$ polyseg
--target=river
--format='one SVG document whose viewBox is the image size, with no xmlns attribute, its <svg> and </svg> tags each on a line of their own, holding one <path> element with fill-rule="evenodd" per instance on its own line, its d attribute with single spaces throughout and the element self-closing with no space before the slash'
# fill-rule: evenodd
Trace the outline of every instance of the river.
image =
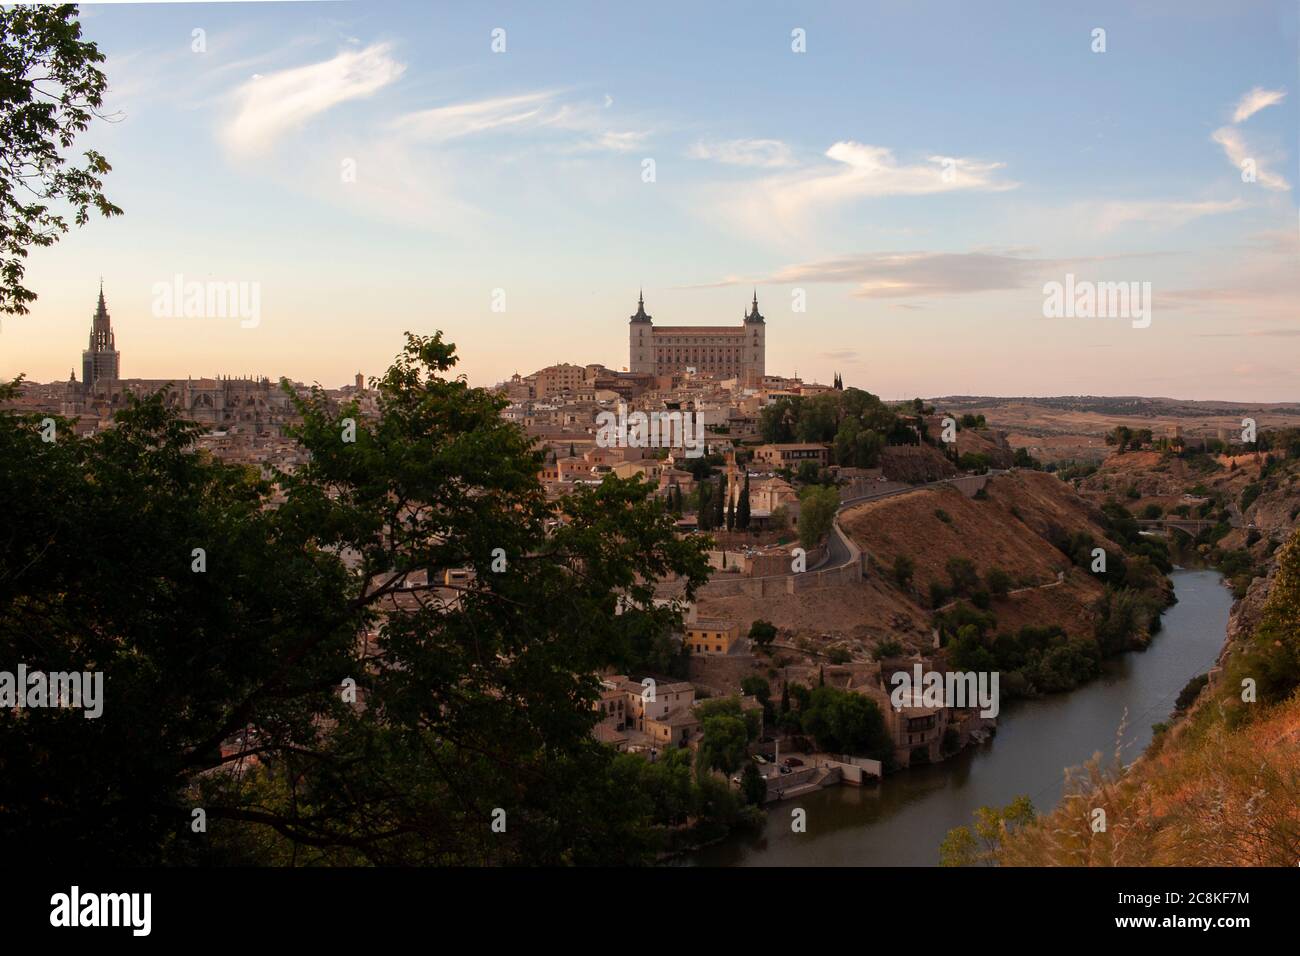
<svg viewBox="0 0 1300 956">
<path fill-rule="evenodd" d="M 980 805 L 1005 805 L 1019 795 L 1028 794 L 1039 812 L 1052 808 L 1062 795 L 1065 768 L 1082 764 L 1097 752 L 1112 756 L 1118 744 L 1124 764 L 1138 757 L 1152 737 L 1152 724 L 1168 719 L 1176 696 L 1190 678 L 1210 669 L 1223 645 L 1232 597 L 1216 571 L 1176 569 L 1171 576 L 1178 602 L 1165 611 L 1163 628 L 1145 651 L 1124 654 L 1107 662 L 1102 677 L 1073 691 L 1036 700 L 1013 702 L 1002 709 L 996 737 L 940 764 L 897 772 L 878 785 L 857 788 L 841 785 L 771 806 L 763 832 L 738 834 L 694 854 L 690 862 L 700 865 L 817 866 L 937 866 L 939 844 L 949 829 L 969 822 Z M 806 810 L 807 832 L 792 833 L 788 819 L 795 806 Z"/>
</svg>

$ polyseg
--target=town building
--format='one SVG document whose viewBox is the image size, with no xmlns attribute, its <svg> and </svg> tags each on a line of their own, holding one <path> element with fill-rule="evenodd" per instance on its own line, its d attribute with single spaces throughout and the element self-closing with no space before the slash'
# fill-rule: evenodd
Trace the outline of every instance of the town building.
<svg viewBox="0 0 1300 956">
<path fill-rule="evenodd" d="M 724 655 L 730 653 L 740 638 L 740 627 L 737 621 L 714 619 L 699 619 L 687 627 L 684 639 L 684 644 L 690 654 Z"/>
<path fill-rule="evenodd" d="M 822 466 L 829 464 L 829 448 L 823 443 L 783 443 L 781 444 L 766 444 L 757 447 L 754 452 L 754 461 L 773 469 L 785 467 L 795 468 L 804 461 L 812 461 Z"/>
</svg>

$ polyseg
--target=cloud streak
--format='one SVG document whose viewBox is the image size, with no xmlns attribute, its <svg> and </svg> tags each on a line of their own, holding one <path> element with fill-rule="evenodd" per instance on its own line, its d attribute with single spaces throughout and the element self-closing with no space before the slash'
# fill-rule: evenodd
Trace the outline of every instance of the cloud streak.
<svg viewBox="0 0 1300 956">
<path fill-rule="evenodd" d="M 1241 170 L 1249 160 L 1254 164 L 1256 181 L 1265 188 L 1276 191 L 1288 191 L 1292 187 L 1285 178 L 1267 168 L 1263 159 L 1250 148 L 1239 130 L 1231 125 L 1220 128 L 1213 133 L 1211 138 L 1223 148 L 1225 155 L 1234 168 Z"/>
<path fill-rule="evenodd" d="M 342 51 L 331 59 L 266 75 L 246 82 L 234 91 L 236 110 L 220 134 L 229 151 L 239 155 L 253 155 L 269 149 L 280 136 L 303 125 L 341 103 L 370 96 L 399 78 L 406 67 L 391 56 L 389 44 L 373 44 L 360 50 Z"/>
<path fill-rule="evenodd" d="M 709 208 L 747 234 L 786 234 L 803 232 L 810 221 L 827 211 L 861 200 L 898 196 L 918 196 L 960 191 L 1002 191 L 1016 188 L 1019 184 L 997 178 L 1005 164 L 957 157 L 929 156 L 924 161 L 902 162 L 889 148 L 846 140 L 835 143 L 823 154 L 828 161 L 766 176 L 746 183 L 715 187 L 711 192 L 722 196 Z"/>
<path fill-rule="evenodd" d="M 640 146 L 648 134 L 643 131 L 624 131 L 610 129 L 599 108 L 593 105 L 560 102 L 558 91 L 543 90 L 509 96 L 489 98 L 443 106 L 399 116 L 388 124 L 388 130 L 402 138 L 417 142 L 440 143 L 481 135 L 534 133 L 552 130 L 567 134 L 577 134 L 561 145 L 563 151 L 598 151 L 627 152 Z"/>
<path fill-rule="evenodd" d="M 1235 108 L 1232 121 L 1235 124 L 1239 124 L 1266 107 L 1280 103 L 1285 97 L 1285 90 L 1267 90 L 1257 86 L 1245 94 Z"/>
<path fill-rule="evenodd" d="M 687 153 L 690 158 L 713 161 L 729 165 L 768 168 L 788 167 L 794 164 L 792 152 L 789 146 L 780 140 L 768 139 L 734 139 L 719 141 L 701 141 L 694 144 Z"/>
</svg>

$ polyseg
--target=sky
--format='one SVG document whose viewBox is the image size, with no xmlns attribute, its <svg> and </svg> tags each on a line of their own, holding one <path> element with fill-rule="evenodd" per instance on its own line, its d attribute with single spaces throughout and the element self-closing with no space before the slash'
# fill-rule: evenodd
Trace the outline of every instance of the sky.
<svg viewBox="0 0 1300 956">
<path fill-rule="evenodd" d="M 560 361 L 626 366 L 628 325 L 640 288 L 657 325 L 738 323 L 755 289 L 767 323 L 767 372 L 865 388 L 887 399 L 942 395 L 1142 395 L 1269 402 L 1300 400 L 1300 217 L 1297 212 L 1300 47 L 1296 2 L 965 3 L 413 3 L 345 2 L 83 5 L 83 31 L 107 56 L 109 121 L 97 121 L 75 147 L 100 149 L 112 165 L 105 191 L 125 215 L 92 222 L 29 256 L 26 284 L 40 296 L 27 316 L 0 316 L 0 375 L 54 381 L 79 372 L 101 276 L 126 378 L 259 374 L 338 386 L 387 368 L 409 332 L 444 332 L 471 384 L 486 385 Z M 1045 316 L 1046 284 L 1076 281 L 1150 283 L 1149 325 L 1124 317 Z M 159 316 L 161 287 L 183 282 L 241 283 L 258 294 L 258 318 Z"/>
</svg>

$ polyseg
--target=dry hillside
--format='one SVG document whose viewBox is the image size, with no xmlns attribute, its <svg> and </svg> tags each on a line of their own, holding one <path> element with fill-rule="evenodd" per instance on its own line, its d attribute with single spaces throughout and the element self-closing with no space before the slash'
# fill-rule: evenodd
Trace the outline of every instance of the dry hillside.
<svg viewBox="0 0 1300 956">
<path fill-rule="evenodd" d="M 1118 546 L 1107 539 L 1098 511 L 1057 478 L 1037 472 L 1017 472 L 990 479 L 986 500 L 969 499 L 953 488 L 926 489 L 853 507 L 841 515 L 841 526 L 868 555 L 868 579 L 853 586 L 777 594 L 760 600 L 745 596 L 701 598 L 700 615 L 740 620 L 743 632 L 757 618 L 769 620 L 790 637 L 805 636 L 816 639 L 845 640 L 856 650 L 868 651 L 877 643 L 892 639 L 919 650 L 930 648 L 932 608 L 929 597 L 930 582 L 949 583 L 948 560 L 955 557 L 969 558 L 982 578 L 995 567 L 1009 572 L 1016 586 L 1034 588 L 991 602 L 999 630 L 1015 630 L 1027 625 L 1058 624 L 1071 634 L 1091 635 L 1091 605 L 1102 593 L 1101 585 L 1049 542 L 1046 536 L 1054 528 L 1065 532 L 1086 531 L 1108 550 Z M 894 560 L 902 554 L 915 565 L 910 587 L 901 587 L 892 576 Z M 1056 586 L 1057 574 L 1066 571 L 1065 583 Z"/>
<path fill-rule="evenodd" d="M 1185 718 L 1154 740 L 1146 755 L 1125 773 L 1093 764 L 1077 777 L 1071 794 L 1053 811 L 1006 839 L 997 857 L 1005 865 L 1182 866 L 1295 866 L 1300 859 L 1300 652 L 1300 535 L 1293 535 L 1268 578 L 1257 578 L 1246 597 L 1234 609 L 1221 669 Z M 1097 808 L 1106 810 L 1106 831 L 1094 833 L 1090 823 Z M 1256 699 L 1243 701 L 1243 680 L 1255 681 Z"/>
</svg>

